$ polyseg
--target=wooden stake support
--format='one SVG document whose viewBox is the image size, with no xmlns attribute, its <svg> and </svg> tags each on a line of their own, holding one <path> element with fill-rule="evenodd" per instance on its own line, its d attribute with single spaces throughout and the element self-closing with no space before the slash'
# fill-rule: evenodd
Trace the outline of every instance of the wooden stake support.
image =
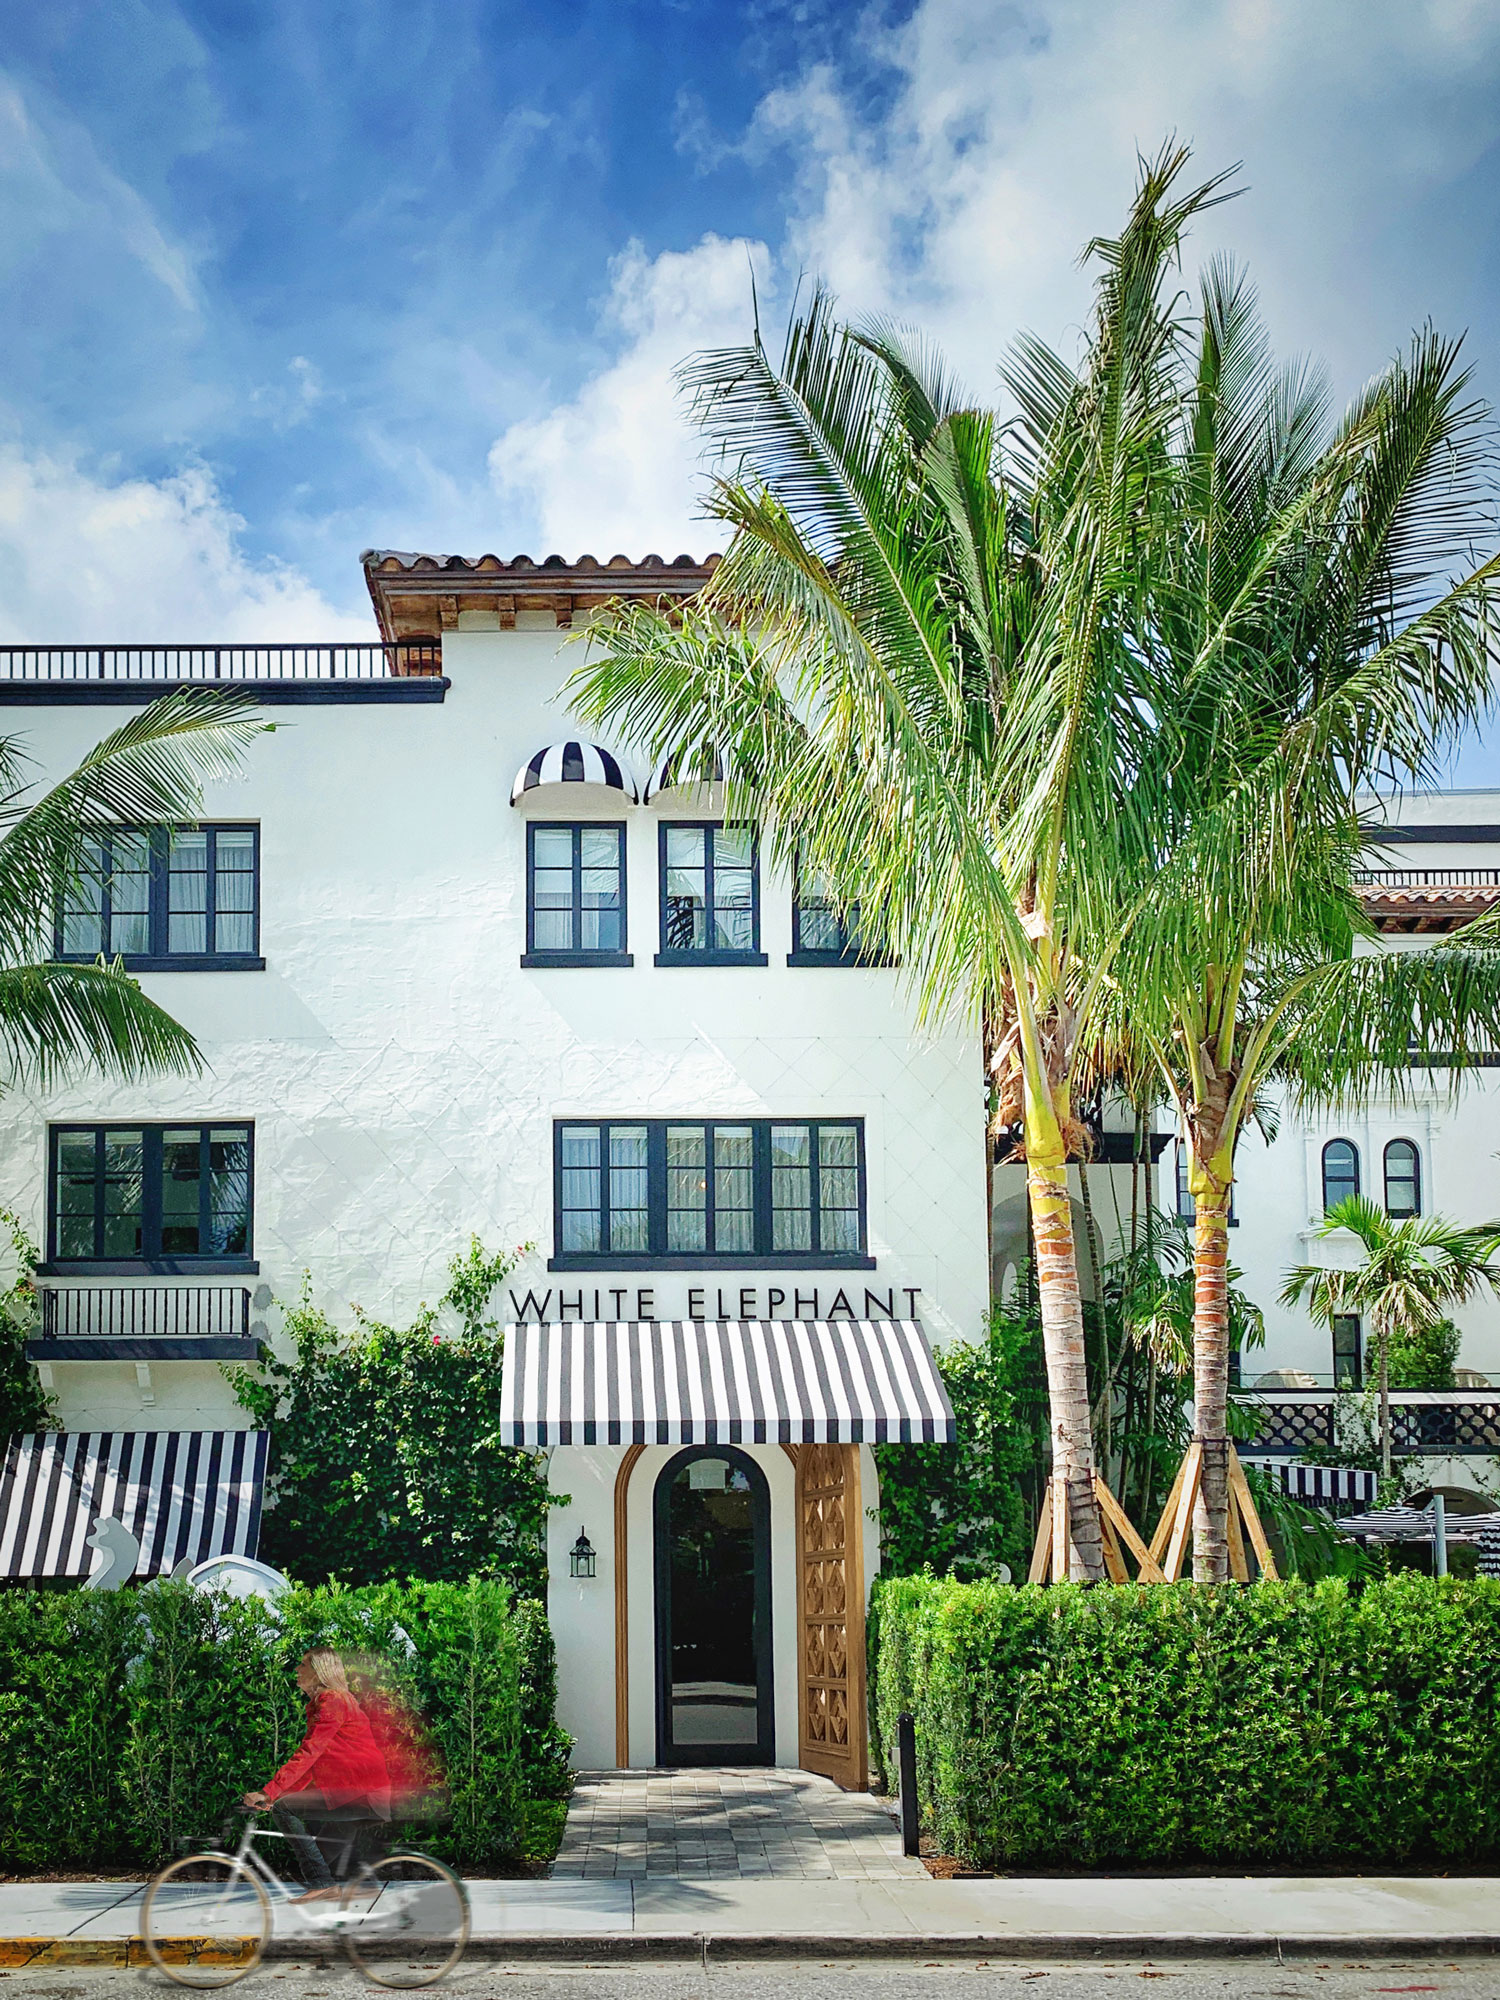
<svg viewBox="0 0 1500 2000">
<path fill-rule="evenodd" d="M 1193 1517 L 1202 1482 L 1202 1443 L 1195 1440 L 1188 1448 L 1151 1541 L 1149 1553 L 1162 1572 L 1162 1580 L 1175 1582 L 1180 1578 L 1191 1539 Z M 1231 1578 L 1242 1583 L 1250 1580 L 1246 1541 L 1254 1551 L 1262 1576 L 1275 1581 L 1279 1574 L 1233 1442 L 1228 1443 L 1228 1549 Z"/>
<path fill-rule="evenodd" d="M 1110 1581 L 1122 1583 L 1130 1580 L 1124 1557 L 1127 1551 L 1136 1562 L 1139 1581 L 1155 1583 L 1166 1580 L 1157 1558 L 1146 1546 L 1108 1486 L 1096 1472 L 1093 1486 L 1100 1510 L 1105 1568 Z M 1032 1583 L 1065 1581 L 1069 1574 L 1074 1547 L 1069 1511 L 1066 1480 L 1056 1473 L 1049 1478 L 1027 1580 Z"/>
</svg>

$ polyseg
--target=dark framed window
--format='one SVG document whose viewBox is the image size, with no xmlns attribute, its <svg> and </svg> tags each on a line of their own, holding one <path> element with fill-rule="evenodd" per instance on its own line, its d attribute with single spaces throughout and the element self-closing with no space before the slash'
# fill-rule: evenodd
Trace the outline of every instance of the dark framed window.
<svg viewBox="0 0 1500 2000">
<path fill-rule="evenodd" d="M 1417 1217 L 1422 1213 L 1420 1151 L 1415 1143 L 1405 1139 L 1395 1139 L 1386 1144 L 1383 1157 L 1385 1205 L 1388 1217 L 1397 1220 Z"/>
<path fill-rule="evenodd" d="M 799 859 L 794 872 L 792 915 L 794 944 L 786 962 L 791 966 L 889 966 L 894 962 L 888 953 L 866 938 L 862 929 L 859 904 L 841 905 L 832 894 L 824 876 Z"/>
<path fill-rule="evenodd" d="M 191 827 L 117 828 L 91 839 L 80 876 L 59 898 L 54 941 L 55 957 L 68 963 L 119 957 L 133 970 L 250 970 L 264 967 L 259 954 L 259 827 L 222 824 Z"/>
<path fill-rule="evenodd" d="M 712 822 L 663 823 L 660 829 L 660 947 L 656 965 L 765 965 L 769 961 L 759 948 L 759 876 L 757 846 L 752 828 Z"/>
<path fill-rule="evenodd" d="M 551 1269 L 759 1267 L 867 1268 L 866 1179 L 863 1120 L 559 1120 L 555 1126 L 555 1253 Z"/>
<path fill-rule="evenodd" d="M 1322 1155 L 1322 1206 L 1325 1215 L 1341 1201 L 1361 1193 L 1359 1153 L 1353 1142 L 1340 1138 L 1329 1141 L 1324 1147 Z"/>
<path fill-rule="evenodd" d="M 252 1271 L 253 1128 L 244 1122 L 207 1124 L 63 1125 L 51 1127 L 48 1220 L 48 1261 L 52 1270 Z"/>
<path fill-rule="evenodd" d="M 530 967 L 569 967 L 629 966 L 634 962 L 626 949 L 626 830 L 623 823 L 530 823 L 527 828 L 527 949 L 521 964 Z"/>
<path fill-rule="evenodd" d="M 1363 1383 L 1362 1320 L 1356 1315 L 1334 1315 L 1331 1322 L 1334 1385 L 1343 1389 L 1359 1389 Z"/>
</svg>

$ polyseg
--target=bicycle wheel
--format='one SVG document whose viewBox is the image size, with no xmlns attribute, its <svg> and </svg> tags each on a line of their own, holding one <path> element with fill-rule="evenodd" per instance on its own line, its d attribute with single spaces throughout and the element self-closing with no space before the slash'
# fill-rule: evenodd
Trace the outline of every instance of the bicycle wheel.
<svg viewBox="0 0 1500 2000">
<path fill-rule="evenodd" d="M 230 1855 L 203 1853 L 180 1859 L 161 1871 L 148 1886 L 141 1910 L 142 1939 L 152 1963 L 177 1984 L 201 1988 L 226 1987 L 243 1977 L 258 1964 L 271 1932 L 271 1912 L 266 1891 L 254 1873 Z"/>
<path fill-rule="evenodd" d="M 367 1978 L 384 1987 L 417 1988 L 437 1982 L 461 1960 L 470 1932 L 469 1902 L 463 1886 L 447 1867 L 427 1856 L 396 1853 L 366 1868 L 347 1893 L 344 1918 L 339 1925 L 351 1960 Z"/>
</svg>

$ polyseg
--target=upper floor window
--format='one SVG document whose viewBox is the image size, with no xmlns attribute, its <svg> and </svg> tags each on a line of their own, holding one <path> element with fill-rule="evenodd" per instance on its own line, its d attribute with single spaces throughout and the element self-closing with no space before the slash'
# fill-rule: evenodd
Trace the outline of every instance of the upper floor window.
<svg viewBox="0 0 1500 2000">
<path fill-rule="evenodd" d="M 567 1121 L 555 1127 L 555 1269 L 662 1266 L 689 1269 L 717 1265 L 867 1267 L 864 1138 L 861 1120 Z"/>
<path fill-rule="evenodd" d="M 48 1231 L 50 1263 L 58 1267 L 158 1267 L 180 1271 L 251 1268 L 252 1129 L 248 1124 L 60 1126 L 52 1128 Z"/>
<path fill-rule="evenodd" d="M 1415 1142 L 1403 1139 L 1389 1141 L 1384 1151 L 1385 1206 L 1389 1216 L 1396 1220 L 1418 1217 L 1422 1212 L 1420 1152 Z"/>
<path fill-rule="evenodd" d="M 747 827 L 708 823 L 666 824 L 660 828 L 661 906 L 659 965 L 766 965 L 766 957 L 760 952 L 758 859 L 753 831 Z"/>
<path fill-rule="evenodd" d="M 1196 1218 L 1196 1203 L 1190 1187 L 1190 1155 L 1187 1143 L 1180 1138 L 1176 1145 L 1175 1212 L 1178 1218 L 1192 1223 Z M 1230 1227 L 1238 1226 L 1235 1184 L 1231 1183 L 1227 1221 Z"/>
<path fill-rule="evenodd" d="M 859 904 L 840 905 L 823 875 L 800 861 L 796 867 L 793 894 L 793 947 L 787 963 L 794 966 L 890 964 L 887 954 L 867 942 L 862 931 Z"/>
<path fill-rule="evenodd" d="M 81 876 L 60 897 L 54 946 L 58 959 L 77 961 L 121 957 L 133 970 L 259 969 L 259 828 L 245 825 L 207 825 L 198 827 L 118 828 L 90 840 Z"/>
<path fill-rule="evenodd" d="M 1322 1206 L 1325 1215 L 1340 1202 L 1361 1193 L 1359 1155 L 1356 1146 L 1350 1141 L 1341 1138 L 1329 1141 L 1322 1150 Z"/>
<path fill-rule="evenodd" d="M 532 821 L 527 828 L 528 860 L 527 950 L 524 966 L 591 966 L 632 964 L 626 945 L 625 826 L 619 823 L 552 824 Z"/>
</svg>

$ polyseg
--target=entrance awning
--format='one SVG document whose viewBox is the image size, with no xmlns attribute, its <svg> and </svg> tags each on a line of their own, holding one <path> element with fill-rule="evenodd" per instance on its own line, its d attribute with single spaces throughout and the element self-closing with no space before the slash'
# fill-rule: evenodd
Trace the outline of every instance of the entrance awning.
<svg viewBox="0 0 1500 2000">
<path fill-rule="evenodd" d="M 955 1442 L 954 1413 L 921 1327 L 916 1321 L 832 1320 L 523 1323 L 506 1327 L 499 1441 L 535 1449 L 560 1445 L 863 1442 Z"/>
<path fill-rule="evenodd" d="M 119 1519 L 141 1546 L 135 1576 L 142 1578 L 169 1573 L 185 1558 L 197 1562 L 222 1553 L 256 1556 L 269 1442 L 268 1432 L 43 1433 L 9 1437 L 0 1466 L 0 1578 L 87 1577 L 98 1559 L 88 1539 L 98 1519 Z"/>
</svg>

